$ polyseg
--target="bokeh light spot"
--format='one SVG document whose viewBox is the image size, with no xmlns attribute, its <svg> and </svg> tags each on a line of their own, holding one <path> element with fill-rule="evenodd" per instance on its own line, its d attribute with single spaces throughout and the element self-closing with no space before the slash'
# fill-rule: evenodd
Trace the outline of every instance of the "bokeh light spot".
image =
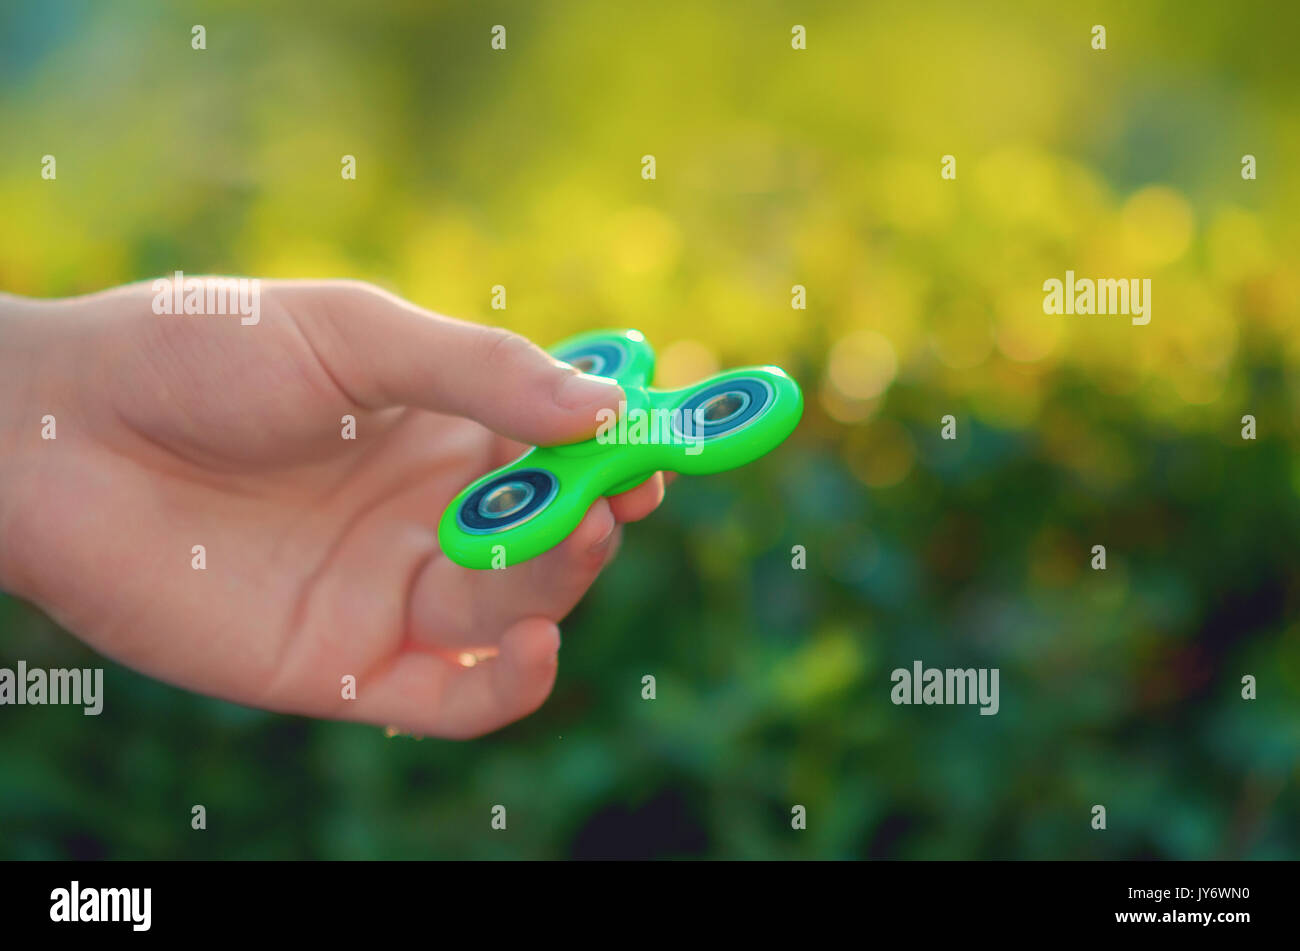
<svg viewBox="0 0 1300 951">
<path fill-rule="evenodd" d="M 685 386 L 699 382 L 719 371 L 718 359 L 711 349 L 699 341 L 684 338 L 671 344 L 657 356 L 655 371 L 655 386 L 671 388 Z"/>
<path fill-rule="evenodd" d="M 875 398 L 885 391 L 894 380 L 897 370 L 897 359 L 892 343 L 876 331 L 858 331 L 843 338 L 834 345 L 830 353 L 827 370 L 829 381 L 841 395 L 851 400 L 867 400 Z"/>
<path fill-rule="evenodd" d="M 885 488 L 896 485 L 906 477 L 913 467 L 916 453 L 914 442 L 905 428 L 892 420 L 880 419 L 854 430 L 846 443 L 845 452 L 850 469 L 863 483 L 873 488 Z"/>
<path fill-rule="evenodd" d="M 1141 266 L 1161 266 L 1177 260 L 1185 253 L 1192 239 L 1194 224 L 1193 213 L 1186 200 L 1174 190 L 1164 186 L 1150 186 L 1132 195 L 1122 208 L 1120 220 L 1122 245 L 1129 259 Z"/>
</svg>

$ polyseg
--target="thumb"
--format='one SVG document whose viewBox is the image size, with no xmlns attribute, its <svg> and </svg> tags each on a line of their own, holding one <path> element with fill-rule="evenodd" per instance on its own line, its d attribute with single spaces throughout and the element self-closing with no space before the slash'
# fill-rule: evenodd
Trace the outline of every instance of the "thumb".
<svg viewBox="0 0 1300 951">
<path fill-rule="evenodd" d="M 471 418 L 503 436 L 534 445 L 559 444 L 589 438 L 597 428 L 599 410 L 616 410 L 625 394 L 615 382 L 582 373 L 553 358 L 520 334 L 450 318 L 425 310 L 368 284 L 338 282 L 321 285 L 285 285 L 294 319 L 339 387 L 360 407 L 373 410 L 401 404 Z"/>
</svg>

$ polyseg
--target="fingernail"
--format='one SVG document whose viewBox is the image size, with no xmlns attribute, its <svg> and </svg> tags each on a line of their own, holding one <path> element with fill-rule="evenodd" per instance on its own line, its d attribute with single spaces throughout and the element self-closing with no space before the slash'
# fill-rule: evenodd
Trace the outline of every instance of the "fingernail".
<svg viewBox="0 0 1300 951">
<path fill-rule="evenodd" d="M 614 533 L 614 527 L 611 528 L 608 533 L 604 534 L 601 538 L 590 546 L 589 551 L 593 553 L 599 552 L 608 545 Z"/>
<path fill-rule="evenodd" d="M 569 375 L 561 385 L 556 395 L 556 403 L 564 409 L 579 409 L 599 403 L 614 405 L 623 398 L 621 388 L 612 380 L 583 373 Z"/>
</svg>

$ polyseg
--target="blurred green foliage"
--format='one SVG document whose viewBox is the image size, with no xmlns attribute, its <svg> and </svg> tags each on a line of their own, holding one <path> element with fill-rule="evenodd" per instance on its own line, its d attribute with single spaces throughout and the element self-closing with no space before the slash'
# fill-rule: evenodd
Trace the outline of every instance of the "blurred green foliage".
<svg viewBox="0 0 1300 951">
<path fill-rule="evenodd" d="M 758 464 L 719 477 L 678 481 L 661 513 L 628 531 L 621 556 L 566 624 L 557 690 L 536 716 L 464 745 L 251 711 L 179 691 L 108 664 L 102 717 L 71 708 L 0 708 L 0 857 L 473 858 L 692 856 L 751 858 L 1296 857 L 1300 848 L 1299 373 L 1299 8 L 1280 3 L 653 3 L 155 3 L 61 1 L 0 6 L 0 288 L 40 296 L 72 294 L 174 271 L 367 278 L 442 312 L 513 326 L 544 343 L 596 326 L 637 326 L 658 346 L 666 383 L 745 362 L 779 362 L 805 384 L 809 411 L 791 443 Z M 928 665 L 1001 668 L 1001 711 L 891 705 L 889 672 L 918 658 Z M 1043 315 L 1041 282 L 1069 269 L 1085 276 L 1153 278 L 1153 321 Z M 30 607 L 0 597 L 0 666 L 103 664 Z M 508 286 L 508 311 L 489 310 L 489 288 Z M 938 438 L 943 414 L 959 418 L 958 442 Z M 488 828 L 495 803 L 509 808 L 508 832 Z M 190 831 L 192 804 L 207 806 L 209 830 Z M 44 154 L 58 157 L 57 183 L 38 178 Z M 1108 570 L 1089 570 L 1092 545 L 1107 545 Z M 1092 804 L 1108 807 L 1108 830 L 1089 829 Z M 808 831 L 789 829 L 793 804 L 808 807 Z M 807 285 L 808 310 L 790 309 L 791 285 Z M 640 700 L 642 675 L 658 677 L 658 700 Z M 1259 699 L 1240 699 L 1243 674 L 1259 678 Z M 190 49 L 191 24 L 207 26 L 207 50 Z M 807 26 L 808 50 L 790 49 L 792 24 Z M 357 156 L 358 180 L 340 180 L 342 155 Z M 509 29 L 505 53 L 488 46 L 496 23 Z M 1259 180 L 1240 178 L 1245 153 L 1258 157 Z M 939 179 L 943 154 L 957 157 L 957 180 Z M 642 155 L 656 155 L 658 180 L 641 180 Z M 1239 438 L 1245 413 L 1258 418 L 1258 440 Z M 808 570 L 791 570 L 791 546 L 806 546 Z M 1107 51 L 1089 45 L 1095 23 L 1107 26 Z"/>
</svg>

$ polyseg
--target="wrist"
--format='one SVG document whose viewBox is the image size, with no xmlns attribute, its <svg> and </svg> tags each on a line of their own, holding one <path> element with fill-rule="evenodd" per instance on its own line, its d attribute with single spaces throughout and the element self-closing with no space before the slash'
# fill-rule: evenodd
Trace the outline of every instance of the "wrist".
<svg viewBox="0 0 1300 951">
<path fill-rule="evenodd" d="M 22 593 L 15 576 L 23 558 L 18 518 L 27 502 L 29 487 L 37 483 L 36 468 L 44 462 L 42 448 L 52 445 L 47 439 L 56 433 L 57 422 L 47 428 L 42 421 L 47 417 L 54 417 L 57 411 L 44 395 L 48 391 L 41 378 L 57 354 L 47 343 L 50 329 L 47 321 L 63 302 L 28 299 L 0 293 L 0 589 Z"/>
</svg>

